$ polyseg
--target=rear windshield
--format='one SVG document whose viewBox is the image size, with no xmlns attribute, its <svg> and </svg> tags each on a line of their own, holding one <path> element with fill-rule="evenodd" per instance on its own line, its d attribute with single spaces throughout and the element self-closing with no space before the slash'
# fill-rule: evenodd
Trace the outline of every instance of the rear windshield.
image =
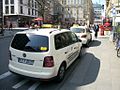
<svg viewBox="0 0 120 90">
<path fill-rule="evenodd" d="M 71 31 L 75 33 L 84 33 L 85 31 L 85 29 L 79 28 L 71 28 Z"/>
<path fill-rule="evenodd" d="M 11 44 L 11 47 L 19 50 L 31 52 L 45 52 L 49 50 L 49 44 L 48 46 L 49 41 L 48 43 L 48 37 L 46 36 L 37 35 L 31 34 L 16 34 Z"/>
</svg>

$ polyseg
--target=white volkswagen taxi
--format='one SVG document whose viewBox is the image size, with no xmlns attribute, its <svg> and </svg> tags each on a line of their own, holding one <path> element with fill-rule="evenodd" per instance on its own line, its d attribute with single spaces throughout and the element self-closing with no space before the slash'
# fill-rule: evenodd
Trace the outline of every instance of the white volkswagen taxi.
<svg viewBox="0 0 120 90">
<path fill-rule="evenodd" d="M 82 44 L 76 35 L 77 34 L 75 34 L 69 30 L 63 29 L 62 30 L 56 29 L 51 29 L 47 28 L 45 29 L 35 29 L 16 33 L 11 42 L 9 49 L 10 53 L 9 66 L 9 70 L 12 72 L 25 76 L 36 78 L 43 79 L 47 80 L 52 78 L 55 77 L 57 81 L 61 81 L 64 77 L 66 69 L 71 65 L 73 61 L 75 61 L 78 56 L 79 56 Z"/>
</svg>

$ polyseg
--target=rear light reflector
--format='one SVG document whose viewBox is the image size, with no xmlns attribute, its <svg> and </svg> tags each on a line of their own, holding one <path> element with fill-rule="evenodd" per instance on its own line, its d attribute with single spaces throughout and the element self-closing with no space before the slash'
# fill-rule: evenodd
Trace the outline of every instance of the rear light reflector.
<svg viewBox="0 0 120 90">
<path fill-rule="evenodd" d="M 47 56 L 44 58 L 43 67 L 53 67 L 54 65 L 54 63 L 53 56 Z"/>
<path fill-rule="evenodd" d="M 86 38 L 88 36 L 86 35 L 82 35 L 81 38 Z"/>
</svg>

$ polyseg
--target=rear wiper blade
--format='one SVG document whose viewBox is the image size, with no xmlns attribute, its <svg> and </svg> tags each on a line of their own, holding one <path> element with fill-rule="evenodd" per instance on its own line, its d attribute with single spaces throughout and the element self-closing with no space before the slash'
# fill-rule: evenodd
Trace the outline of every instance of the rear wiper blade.
<svg viewBox="0 0 120 90">
<path fill-rule="evenodd" d="M 33 47 L 29 46 L 25 46 L 24 50 L 27 51 L 36 51 Z"/>
</svg>

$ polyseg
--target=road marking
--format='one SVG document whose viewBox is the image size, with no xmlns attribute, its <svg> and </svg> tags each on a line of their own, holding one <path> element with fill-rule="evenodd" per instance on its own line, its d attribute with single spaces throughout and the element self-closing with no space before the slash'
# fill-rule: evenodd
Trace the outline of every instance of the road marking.
<svg viewBox="0 0 120 90">
<path fill-rule="evenodd" d="M 34 83 L 30 88 L 27 89 L 30 90 L 35 90 L 40 84 L 40 82 L 38 82 Z"/>
<path fill-rule="evenodd" d="M 12 88 L 16 89 L 20 87 L 29 81 L 28 79 L 25 79 L 23 80 L 12 87 Z"/>
<path fill-rule="evenodd" d="M 1 80 L 11 75 L 12 73 L 8 71 L 9 72 L 3 73 L 5 74 L 0 75 L 0 80 Z"/>
</svg>

